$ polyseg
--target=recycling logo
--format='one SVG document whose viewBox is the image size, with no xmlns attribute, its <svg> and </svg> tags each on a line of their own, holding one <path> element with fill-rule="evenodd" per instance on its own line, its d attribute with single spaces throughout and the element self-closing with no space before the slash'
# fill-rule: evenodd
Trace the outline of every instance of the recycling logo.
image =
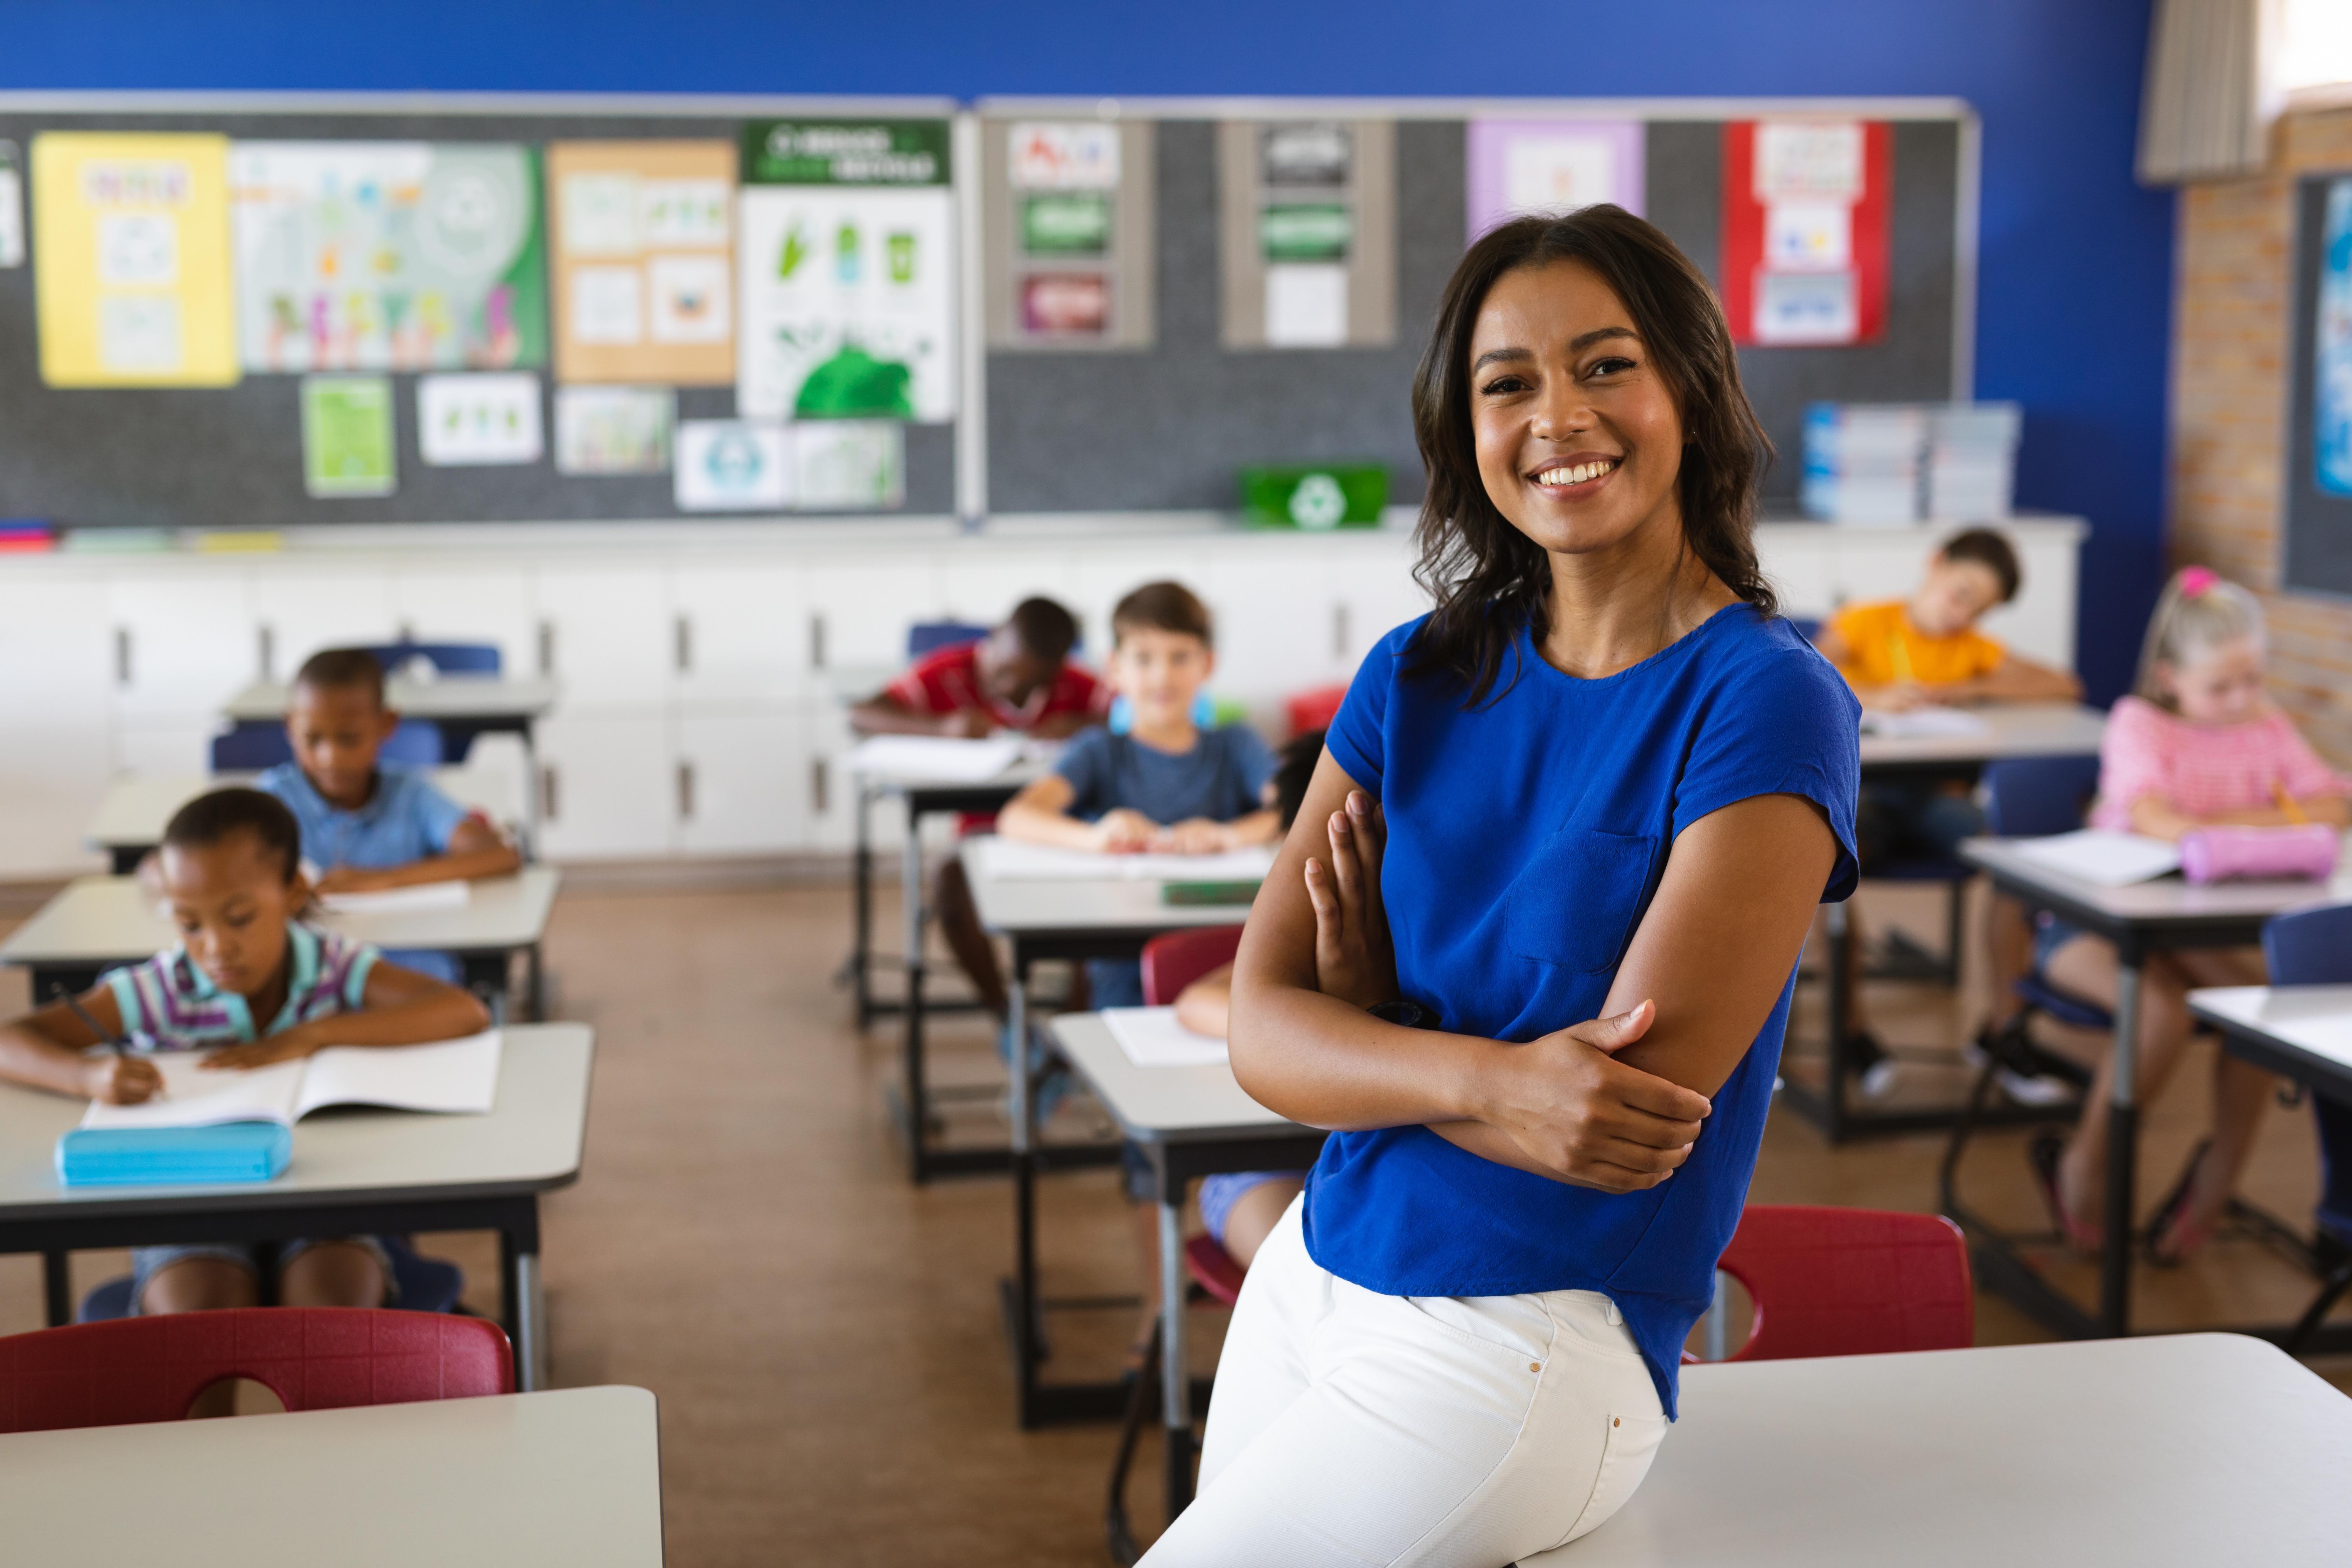
<svg viewBox="0 0 2352 1568">
<path fill-rule="evenodd" d="M 1345 519 L 1348 503 L 1344 490 L 1333 476 L 1324 473 L 1311 473 L 1301 479 L 1292 492 L 1287 509 L 1291 520 L 1301 529 L 1320 531 L 1335 528 Z"/>
</svg>

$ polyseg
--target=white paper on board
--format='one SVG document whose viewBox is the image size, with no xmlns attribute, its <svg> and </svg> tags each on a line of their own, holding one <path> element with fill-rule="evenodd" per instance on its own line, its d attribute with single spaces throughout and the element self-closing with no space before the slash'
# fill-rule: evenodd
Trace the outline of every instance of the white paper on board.
<svg viewBox="0 0 2352 1568">
<path fill-rule="evenodd" d="M 25 259 L 26 236 L 24 218 L 22 176 L 15 166 L 0 166 L 0 268 L 21 267 Z"/>
<path fill-rule="evenodd" d="M 903 504 L 904 448 L 902 426 L 891 421 L 803 421 L 792 426 L 796 504 L 803 510 L 888 509 Z"/>
<path fill-rule="evenodd" d="M 656 255 L 646 264 L 650 339 L 656 343 L 726 342 L 733 333 L 728 259 L 722 255 Z"/>
<path fill-rule="evenodd" d="M 674 483 L 675 501 L 681 510 L 772 511 L 785 510 L 793 501 L 793 472 L 785 426 L 745 421 L 686 420 L 677 426 Z"/>
<path fill-rule="evenodd" d="M 1758 201 L 1767 205 L 1784 201 L 1816 199 L 1853 203 L 1862 199 L 1864 182 L 1864 127 L 1859 121 L 1811 121 L 1766 120 L 1757 125 L 1754 150 L 1753 192 Z"/>
<path fill-rule="evenodd" d="M 566 386 L 556 391 L 556 467 L 566 475 L 601 475 L 662 472 L 670 468 L 676 396 L 668 387 Z"/>
<path fill-rule="evenodd" d="M 1504 154 L 1505 197 L 1512 211 L 1525 213 L 1570 212 L 1597 204 L 1621 201 L 1617 184 L 1617 152 L 1614 143 L 1601 137 L 1567 135 L 1543 136 L 1527 135 L 1510 142 Z"/>
<path fill-rule="evenodd" d="M 1776 271 L 1845 271 L 1853 268 L 1853 207 L 1844 202 L 1809 199 L 1777 203 L 1766 208 L 1764 254 L 1767 267 Z"/>
<path fill-rule="evenodd" d="M 1108 190 L 1116 188 L 1120 178 L 1119 134 L 1116 123 L 1098 121 L 1016 122 L 1008 129 L 1008 180 L 1014 189 L 1072 189 Z"/>
<path fill-rule="evenodd" d="M 1853 271 L 1791 273 L 1759 269 L 1756 281 L 1754 334 L 1759 345 L 1829 345 L 1853 342 L 1859 336 L 1858 284 Z"/>
<path fill-rule="evenodd" d="M 539 377 L 531 372 L 425 374 L 418 380 L 418 427 L 420 456 L 426 464 L 436 466 L 480 466 L 537 463 L 545 453 Z"/>
<path fill-rule="evenodd" d="M 1265 269 L 1265 336 L 1271 347 L 1343 347 L 1348 340 L 1348 268 L 1343 264 L 1310 263 L 1270 263 Z"/>
<path fill-rule="evenodd" d="M 164 374 L 179 371 L 184 359 L 179 300 L 172 295 L 108 294 L 100 299 L 100 359 L 109 372 Z"/>
<path fill-rule="evenodd" d="M 601 172 L 571 174 L 562 183 L 560 209 L 564 249 L 570 256 L 631 256 L 640 248 L 637 224 L 639 181 L 628 172 Z"/>
<path fill-rule="evenodd" d="M 581 343 L 635 344 L 645 339 L 642 275 L 635 265 L 582 266 L 572 272 L 571 335 Z"/>
</svg>

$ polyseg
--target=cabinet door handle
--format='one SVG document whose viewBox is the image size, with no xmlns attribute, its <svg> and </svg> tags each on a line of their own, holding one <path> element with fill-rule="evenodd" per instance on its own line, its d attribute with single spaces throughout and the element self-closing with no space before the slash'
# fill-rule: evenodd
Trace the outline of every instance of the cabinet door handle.
<svg viewBox="0 0 2352 1568">
<path fill-rule="evenodd" d="M 1342 602 L 1333 604 L 1332 612 L 1333 655 L 1335 660 L 1345 661 L 1349 647 L 1349 606 Z"/>
<path fill-rule="evenodd" d="M 823 670 L 825 667 L 825 623 L 823 615 L 813 613 L 810 617 L 810 662 L 812 669 Z"/>
<path fill-rule="evenodd" d="M 695 765 L 689 761 L 683 761 L 676 765 L 676 784 L 677 801 L 677 816 L 681 821 L 692 821 L 695 815 Z"/>
<path fill-rule="evenodd" d="M 682 674 L 689 672 L 692 667 L 692 622 L 688 616 L 680 614 L 674 619 L 674 659 L 677 671 Z"/>
<path fill-rule="evenodd" d="M 545 763 L 541 767 L 541 821 L 550 824 L 554 823 L 560 816 L 559 773 L 555 763 Z"/>
<path fill-rule="evenodd" d="M 809 779 L 811 808 L 813 815 L 823 816 L 828 813 L 829 785 L 829 771 L 825 758 L 818 757 L 811 760 Z"/>
<path fill-rule="evenodd" d="M 556 627 L 551 620 L 541 620 L 538 629 L 538 658 L 539 672 L 543 678 L 555 675 L 556 658 Z"/>
<path fill-rule="evenodd" d="M 267 683 L 273 679 L 274 658 L 274 628 L 266 623 L 257 626 L 257 649 L 258 679 Z"/>
<path fill-rule="evenodd" d="M 129 687 L 133 683 L 132 634 L 129 628 L 118 626 L 115 630 L 115 653 L 116 679 L 119 686 Z"/>
</svg>

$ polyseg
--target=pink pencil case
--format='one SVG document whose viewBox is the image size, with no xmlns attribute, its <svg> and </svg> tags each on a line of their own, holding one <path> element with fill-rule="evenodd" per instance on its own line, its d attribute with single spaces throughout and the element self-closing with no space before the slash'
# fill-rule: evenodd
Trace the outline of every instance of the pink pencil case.
<svg viewBox="0 0 2352 1568">
<path fill-rule="evenodd" d="M 2227 879 L 2326 879 L 2334 872 L 2340 844 L 2338 830 L 2324 825 L 2308 824 L 2285 826 L 2217 826 L 2191 829 L 2180 840 L 2183 874 L 2189 882 L 2203 884 Z"/>
</svg>

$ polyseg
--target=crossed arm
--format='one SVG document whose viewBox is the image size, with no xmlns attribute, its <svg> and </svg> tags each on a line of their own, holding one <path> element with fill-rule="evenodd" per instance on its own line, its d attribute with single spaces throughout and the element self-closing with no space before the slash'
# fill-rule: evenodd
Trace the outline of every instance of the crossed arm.
<svg viewBox="0 0 2352 1568">
<path fill-rule="evenodd" d="M 1835 840 L 1818 806 L 1796 795 L 1761 795 L 1734 804 L 1695 822 L 1675 839 L 1660 885 L 1612 984 L 1601 1016 L 1522 1044 L 1394 1026 L 1362 1011 L 1366 1002 L 1394 994 L 1394 972 L 1377 895 L 1383 830 L 1379 813 L 1328 751 L 1253 913 L 1236 960 L 1229 1035 L 1234 1068 L 1246 1090 L 1268 1108 L 1307 1124 L 1343 1131 L 1423 1124 L 1473 1153 L 1557 1180 L 1617 1193 L 1655 1187 L 1685 1162 L 1715 1092 L 1737 1067 L 1784 988 L 1836 856 Z"/>
</svg>

